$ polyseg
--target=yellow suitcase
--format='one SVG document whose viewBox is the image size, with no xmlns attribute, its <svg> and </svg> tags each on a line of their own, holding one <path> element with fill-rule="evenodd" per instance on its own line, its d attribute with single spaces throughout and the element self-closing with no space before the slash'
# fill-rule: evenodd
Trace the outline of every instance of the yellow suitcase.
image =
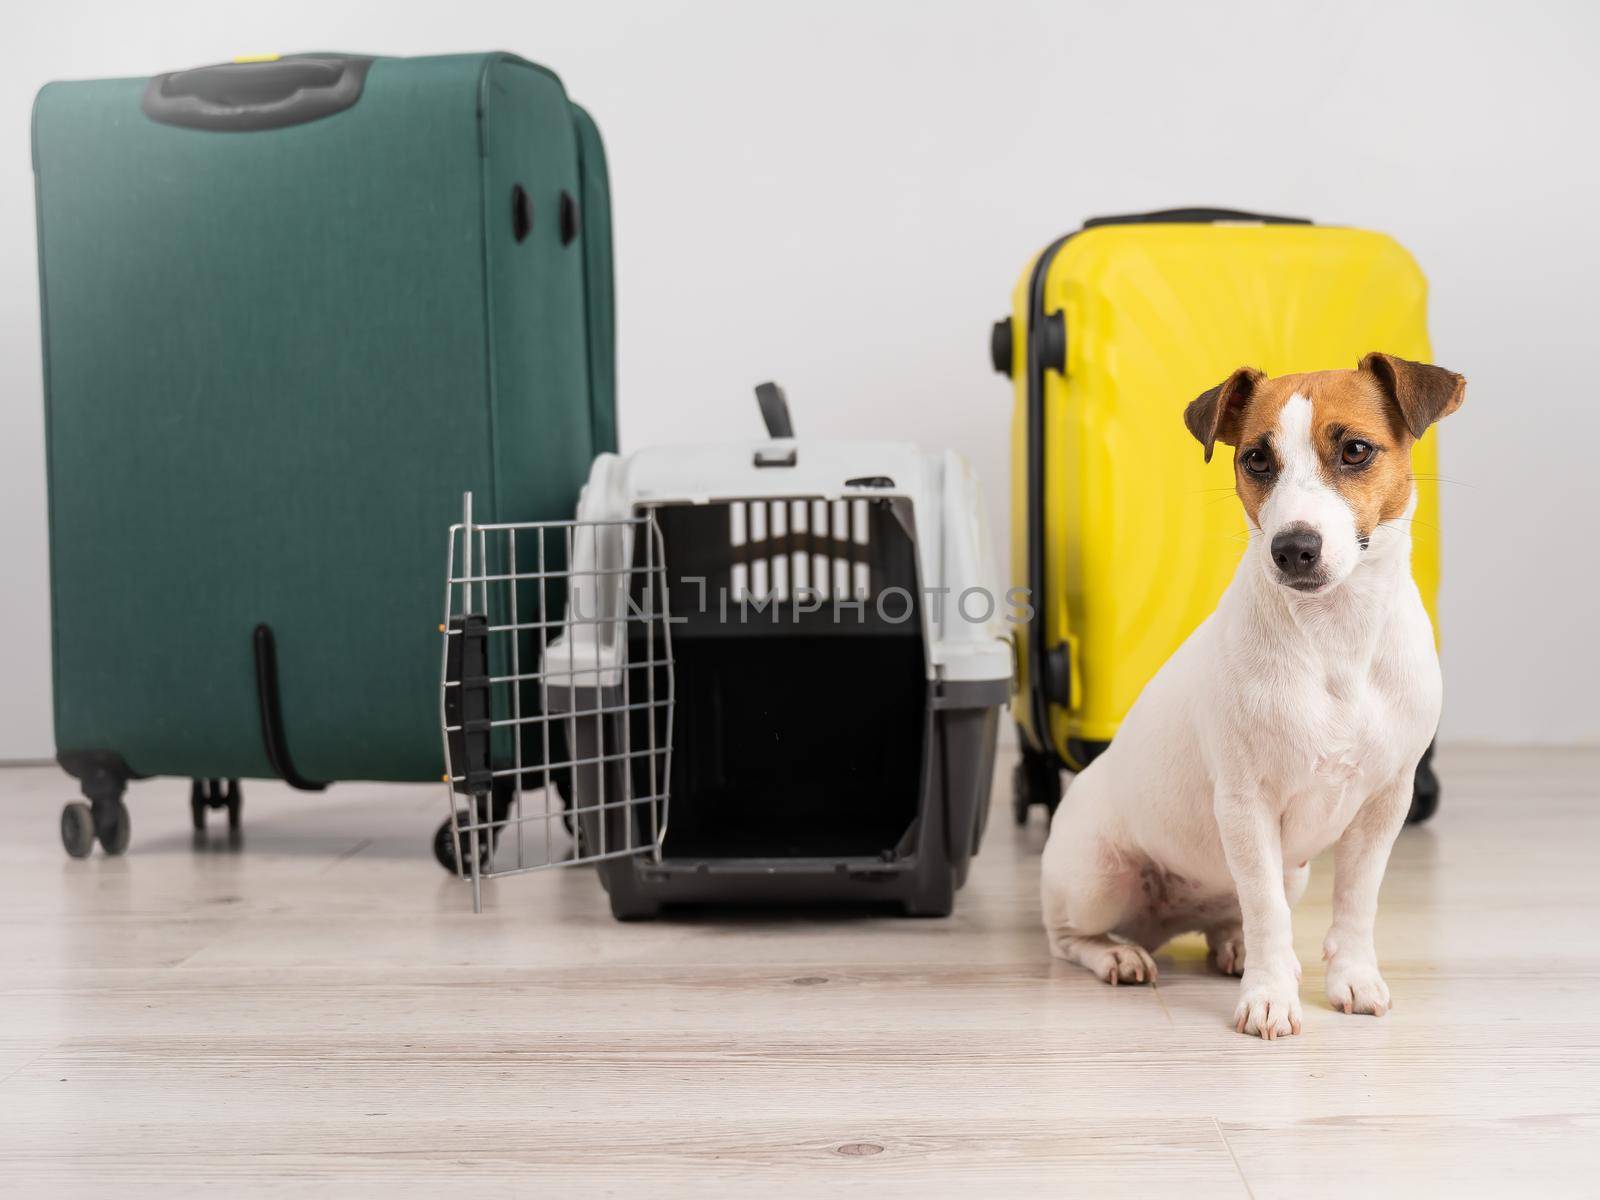
<svg viewBox="0 0 1600 1200">
<path fill-rule="evenodd" d="M 995 369 L 1014 380 L 1012 581 L 1030 589 L 1032 619 L 1015 627 L 1018 659 L 1012 707 L 1022 748 L 1014 792 L 1019 823 L 1035 802 L 1053 809 L 1060 796 L 1060 768 L 1080 769 L 1106 746 L 1143 685 L 1216 604 L 1245 547 L 1246 519 L 1234 495 L 1232 454 L 1217 454 L 1208 465 L 1182 422 L 1186 403 L 1246 363 L 1272 374 L 1349 367 L 1373 349 L 1427 362 L 1426 281 L 1408 252 L 1385 234 L 1227 210 L 1187 209 L 1095 219 L 1045 248 L 1022 275 L 1014 294 L 1012 315 L 994 326 L 991 348 Z M 1435 432 L 1431 429 L 1414 450 L 1419 502 L 1414 525 L 1414 572 L 1435 629 L 1439 562 Z M 1412 820 L 1430 816 L 1439 798 L 1429 751 L 1419 768 Z"/>
</svg>

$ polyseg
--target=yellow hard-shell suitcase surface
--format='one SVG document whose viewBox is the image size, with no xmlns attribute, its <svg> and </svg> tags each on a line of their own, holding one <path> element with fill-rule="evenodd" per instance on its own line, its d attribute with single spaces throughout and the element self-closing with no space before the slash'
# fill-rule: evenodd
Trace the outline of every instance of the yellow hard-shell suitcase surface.
<svg viewBox="0 0 1600 1200">
<path fill-rule="evenodd" d="M 1247 543 L 1247 521 L 1234 492 L 1233 453 L 1217 453 L 1209 465 L 1181 419 L 1187 403 L 1244 364 L 1273 374 L 1350 367 L 1371 350 L 1427 362 L 1426 281 L 1408 251 L 1382 233 L 1220 210 L 1178 210 L 1094 220 L 1037 255 L 1015 289 L 1012 317 L 995 325 L 994 366 L 1014 380 L 1012 580 L 1031 591 L 1034 619 L 1016 627 L 1018 662 L 1013 709 L 1024 751 L 1017 775 L 1018 820 L 1035 801 L 1053 807 L 1060 794 L 1059 765 L 1079 769 L 1107 744 L 1145 683 L 1218 601 Z M 1414 574 L 1435 627 L 1439 563 L 1435 433 L 1431 430 L 1415 448 Z M 1431 813 L 1438 787 L 1424 758 L 1413 818 Z"/>
</svg>

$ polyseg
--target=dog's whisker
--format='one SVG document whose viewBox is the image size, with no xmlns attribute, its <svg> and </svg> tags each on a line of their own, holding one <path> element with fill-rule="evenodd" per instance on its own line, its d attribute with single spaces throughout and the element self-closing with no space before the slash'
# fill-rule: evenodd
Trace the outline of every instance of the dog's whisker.
<svg viewBox="0 0 1600 1200">
<path fill-rule="evenodd" d="M 1424 528 L 1435 532 L 1439 532 L 1438 526 L 1422 521 L 1416 518 L 1395 517 L 1380 523 L 1380 525 L 1386 525 L 1395 526 L 1402 522 Z"/>
</svg>

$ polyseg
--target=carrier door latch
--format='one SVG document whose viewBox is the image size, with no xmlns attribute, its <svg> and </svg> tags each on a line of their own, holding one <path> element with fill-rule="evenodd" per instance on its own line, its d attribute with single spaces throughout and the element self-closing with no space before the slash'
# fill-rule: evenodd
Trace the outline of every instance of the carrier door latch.
<svg viewBox="0 0 1600 1200">
<path fill-rule="evenodd" d="M 483 614 L 452 615 L 449 623 L 446 668 L 445 717 L 449 741 L 450 763 L 457 776 L 451 782 L 456 791 L 472 795 L 489 793 L 494 781 L 491 754 L 491 691 L 488 655 L 488 620 Z"/>
</svg>

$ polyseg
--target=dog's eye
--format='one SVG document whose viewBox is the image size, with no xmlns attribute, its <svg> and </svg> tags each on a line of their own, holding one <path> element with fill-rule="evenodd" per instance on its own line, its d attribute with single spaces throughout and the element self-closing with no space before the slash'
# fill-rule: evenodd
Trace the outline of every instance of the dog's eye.
<svg viewBox="0 0 1600 1200">
<path fill-rule="evenodd" d="M 1272 466 L 1270 458 L 1261 449 L 1249 449 L 1243 456 L 1241 462 L 1246 472 L 1252 476 L 1259 478 L 1265 477 L 1271 474 Z"/>
<path fill-rule="evenodd" d="M 1358 439 L 1353 439 L 1343 444 L 1341 455 L 1341 461 L 1344 465 L 1353 467 L 1364 465 L 1372 459 L 1374 449 L 1371 444 Z"/>
</svg>

